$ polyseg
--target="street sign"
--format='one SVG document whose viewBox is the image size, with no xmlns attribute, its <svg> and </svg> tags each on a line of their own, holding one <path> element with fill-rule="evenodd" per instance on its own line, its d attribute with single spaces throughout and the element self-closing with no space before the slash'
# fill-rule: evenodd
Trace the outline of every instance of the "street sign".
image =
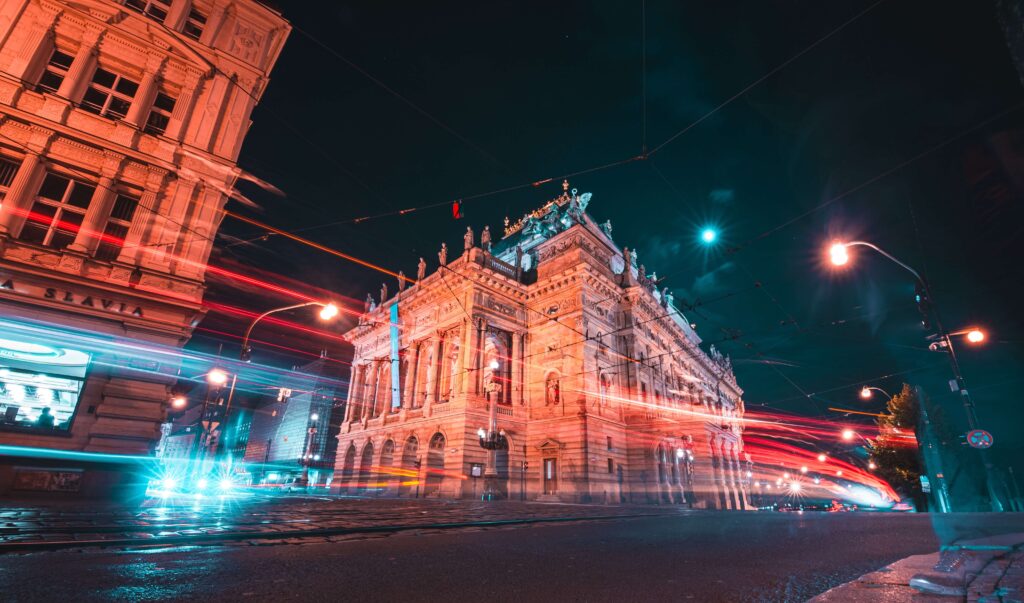
<svg viewBox="0 0 1024 603">
<path fill-rule="evenodd" d="M 986 449 L 991 447 L 994 442 L 993 436 L 987 431 L 980 429 L 976 429 L 968 432 L 967 437 L 968 442 L 971 447 L 979 449 Z"/>
<path fill-rule="evenodd" d="M 931 486 L 928 476 L 921 474 L 923 475 L 919 475 L 923 493 L 931 493 Z"/>
</svg>

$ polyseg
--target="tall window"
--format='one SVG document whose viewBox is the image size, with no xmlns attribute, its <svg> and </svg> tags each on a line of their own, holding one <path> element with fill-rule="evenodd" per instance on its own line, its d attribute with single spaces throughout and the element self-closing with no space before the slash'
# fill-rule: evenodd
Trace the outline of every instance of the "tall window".
<svg viewBox="0 0 1024 603">
<path fill-rule="evenodd" d="M 125 194 L 118 194 L 115 199 L 111 213 L 105 228 L 95 255 L 96 259 L 104 261 L 110 261 L 117 258 L 124 244 L 124 240 L 128 232 L 130 225 L 138 204 L 138 199 Z"/>
<path fill-rule="evenodd" d="M 77 407 L 85 376 L 91 357 L 83 351 L 60 347 L 56 344 L 40 339 L 38 335 L 14 340 L 12 334 L 0 339 L 0 429 L 10 428 L 48 432 L 69 430 Z"/>
<path fill-rule="evenodd" d="M 55 48 L 41 77 L 36 87 L 37 91 L 43 92 L 56 93 L 60 87 L 68 72 L 73 61 L 73 57 L 60 51 Z"/>
<path fill-rule="evenodd" d="M 199 41 L 206 24 L 206 17 L 193 7 L 190 10 L 182 31 L 183 34 L 195 40 Z"/>
<path fill-rule="evenodd" d="M 144 132 L 155 135 L 159 135 L 164 133 L 168 124 L 176 102 L 174 98 L 166 94 L 159 92 L 156 97 L 144 128 Z"/>
<path fill-rule="evenodd" d="M 95 186 L 52 173 L 47 173 L 36 199 L 30 210 L 20 235 L 20 239 L 60 249 L 66 247 L 73 242 L 84 218 L 86 210 L 95 190 Z"/>
<path fill-rule="evenodd" d="M 20 164 L 14 161 L 0 157 L 0 203 L 2 203 L 9 187 L 13 181 Z"/>
<path fill-rule="evenodd" d="M 124 118 L 138 89 L 138 83 L 125 77 L 98 67 L 80 105 L 83 109 L 102 116 L 117 120 Z"/>
<path fill-rule="evenodd" d="M 129 8 L 159 22 L 163 22 L 169 11 L 170 7 L 170 3 L 163 0 L 125 0 L 124 5 Z"/>
</svg>

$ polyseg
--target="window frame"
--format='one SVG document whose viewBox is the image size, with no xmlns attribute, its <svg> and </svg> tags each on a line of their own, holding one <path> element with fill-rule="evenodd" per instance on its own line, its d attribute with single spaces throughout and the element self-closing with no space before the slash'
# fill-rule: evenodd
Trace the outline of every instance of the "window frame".
<svg viewBox="0 0 1024 603">
<path fill-rule="evenodd" d="M 24 161 L 24 156 L 19 160 L 0 154 L 0 204 L 2 204 L 16 175 Z"/>
<path fill-rule="evenodd" d="M 23 368 L 11 368 L 7 370 L 19 373 L 42 375 L 75 381 L 79 383 L 78 395 L 70 415 L 67 420 L 67 429 L 51 428 L 46 428 L 34 425 L 28 425 L 15 423 L 7 423 L 4 418 L 0 415 L 0 431 L 9 432 L 29 433 L 38 435 L 69 438 L 73 436 L 73 429 L 80 410 L 84 407 L 86 387 L 90 378 L 96 354 L 77 348 L 63 348 L 72 351 L 83 353 L 88 357 L 80 376 L 63 375 L 43 370 L 34 371 Z M 64 347 L 57 344 L 52 344 L 48 342 L 43 345 L 58 348 Z"/>
<path fill-rule="evenodd" d="M 205 30 L 208 20 L 208 16 L 201 12 L 193 4 L 190 8 L 182 27 L 182 34 L 196 41 L 200 41 Z"/>
<path fill-rule="evenodd" d="M 165 135 L 168 126 L 172 117 L 178 99 L 163 91 L 158 91 L 151 105 L 147 116 L 142 128 L 145 133 L 155 136 L 160 136 Z M 161 97 L 169 99 L 170 103 L 170 109 L 163 108 L 157 104 Z M 154 117 L 158 117 L 163 118 L 164 122 L 161 126 L 154 123 Z"/>
<path fill-rule="evenodd" d="M 103 230 L 93 256 L 95 260 L 107 262 L 116 260 L 123 249 L 126 238 L 130 230 L 141 200 L 141 196 L 127 190 L 117 190 L 109 213 L 104 222 Z M 127 218 L 116 216 L 115 212 L 118 202 L 123 199 L 130 201 L 131 205 Z M 110 238 L 119 239 L 121 243 L 117 244 L 109 242 Z M 118 235 L 111 231 L 123 229 L 123 234 Z"/>
<path fill-rule="evenodd" d="M 139 83 L 124 74 L 97 66 L 78 106 L 82 109 L 95 115 L 116 121 L 125 119 L 138 93 Z M 99 83 L 96 79 L 101 72 L 112 75 L 114 79 L 110 85 Z M 126 103 L 123 115 L 112 109 L 112 105 L 115 100 Z M 103 102 L 98 104 L 90 100 L 86 100 L 90 93 L 100 94 L 104 96 Z M 130 84 L 134 89 L 130 96 L 117 88 L 124 83 Z"/>
<path fill-rule="evenodd" d="M 152 20 L 162 23 L 166 20 L 167 16 L 170 12 L 172 2 L 163 0 L 123 0 L 123 5 L 130 10 L 134 11 Z M 155 6 L 157 11 L 163 12 L 161 17 L 151 11 Z"/>
<path fill-rule="evenodd" d="M 44 94 L 56 94 L 66 78 L 74 60 L 74 55 L 63 52 L 60 48 L 55 45 L 47 62 L 43 67 L 43 71 L 39 77 L 34 88 L 35 91 Z M 44 85 L 43 80 L 49 75 L 59 79 L 59 81 L 55 87 Z M 55 63 L 54 60 L 59 55 L 69 58 L 67 68 L 59 63 Z"/>
<path fill-rule="evenodd" d="M 73 243 L 81 229 L 85 217 L 92 202 L 92 198 L 98 186 L 89 182 L 65 175 L 58 171 L 47 170 L 34 198 L 28 214 L 17 239 L 55 249 L 64 249 Z M 59 200 L 41 196 L 46 180 L 51 176 L 64 179 L 68 181 Z M 91 187 L 92 191 L 89 195 L 89 201 L 83 206 L 76 205 L 71 202 L 71 197 L 79 186 Z M 32 219 L 32 214 L 37 205 L 43 205 L 55 208 L 47 223 Z M 25 230 L 30 227 L 45 229 L 41 242 L 25 239 Z M 70 224 L 63 219 L 67 212 L 81 217 L 81 221 L 77 223 L 74 232 L 67 228 L 62 228 L 60 224 Z M 62 231 L 67 232 L 72 235 L 69 242 L 61 246 L 53 246 L 53 240 L 56 234 Z"/>
</svg>

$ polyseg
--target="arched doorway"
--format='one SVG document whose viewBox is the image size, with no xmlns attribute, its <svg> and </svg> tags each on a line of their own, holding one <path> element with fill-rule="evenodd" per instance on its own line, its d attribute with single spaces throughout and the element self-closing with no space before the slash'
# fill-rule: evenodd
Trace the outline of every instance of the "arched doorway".
<svg viewBox="0 0 1024 603">
<path fill-rule="evenodd" d="M 402 473 L 399 484 L 398 493 L 399 496 L 410 496 L 414 489 L 418 492 L 418 481 L 420 478 L 418 468 L 418 439 L 414 436 L 410 435 L 405 442 L 403 447 L 401 465 Z"/>
<path fill-rule="evenodd" d="M 357 488 L 364 491 L 371 486 L 369 485 L 372 475 L 372 464 L 374 448 L 372 442 L 367 442 L 363 449 L 361 459 L 357 484 Z"/>
<path fill-rule="evenodd" d="M 424 496 L 438 496 L 442 485 L 444 468 L 444 454 L 446 443 L 446 439 L 444 435 L 440 433 L 435 433 L 429 443 L 427 455 L 427 473 L 424 490 Z"/>
<path fill-rule="evenodd" d="M 340 485 L 343 491 L 347 493 L 352 486 L 352 481 L 354 473 L 356 450 L 354 444 L 350 444 L 345 453 L 341 476 Z"/>
<path fill-rule="evenodd" d="M 396 483 L 396 473 L 394 465 L 394 450 L 395 446 L 394 441 L 389 439 L 382 446 L 379 466 L 378 470 L 382 480 L 383 494 L 391 495 L 394 494 L 394 487 Z"/>
</svg>

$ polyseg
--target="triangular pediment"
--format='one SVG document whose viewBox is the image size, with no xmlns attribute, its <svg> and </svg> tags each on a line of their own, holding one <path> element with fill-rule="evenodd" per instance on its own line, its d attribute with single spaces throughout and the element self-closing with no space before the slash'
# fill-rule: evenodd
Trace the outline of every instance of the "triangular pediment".
<svg viewBox="0 0 1024 603">
<path fill-rule="evenodd" d="M 565 444 L 559 441 L 552 438 L 546 438 L 536 447 L 540 450 L 559 450 L 564 448 Z"/>
</svg>

